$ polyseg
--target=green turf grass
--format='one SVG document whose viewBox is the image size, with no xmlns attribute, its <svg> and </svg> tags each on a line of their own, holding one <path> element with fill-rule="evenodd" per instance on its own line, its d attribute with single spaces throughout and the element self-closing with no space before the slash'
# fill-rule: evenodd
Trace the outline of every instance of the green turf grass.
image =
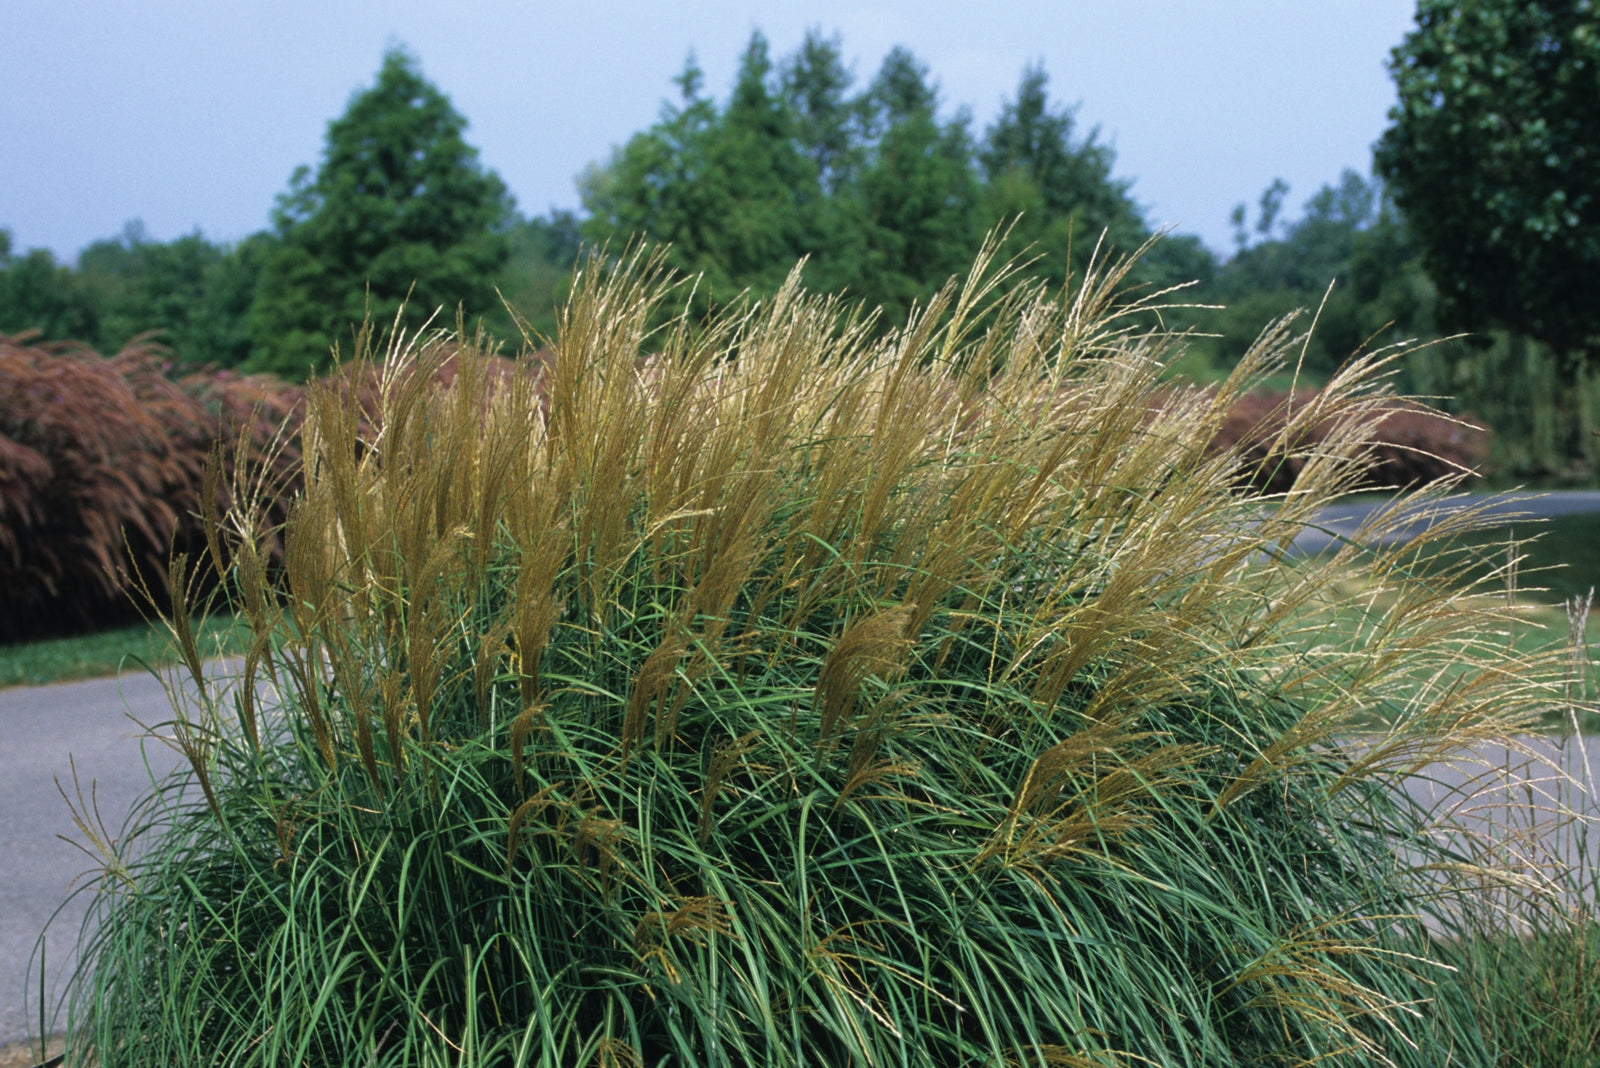
<svg viewBox="0 0 1600 1068">
<path fill-rule="evenodd" d="M 1484 552 L 1487 561 L 1503 562 L 1505 549 L 1512 538 L 1516 539 L 1519 552 L 1525 557 L 1519 567 L 1521 595 L 1537 603 L 1559 605 L 1572 597 L 1581 597 L 1600 584 L 1600 514 L 1579 514 L 1554 517 L 1544 522 L 1526 522 L 1476 533 L 1461 540 Z"/>
<path fill-rule="evenodd" d="M 0 646 L 0 688 L 110 676 L 126 668 L 137 669 L 141 663 L 163 666 L 176 663 L 162 624 L 140 624 L 135 626 L 101 631 L 85 635 L 20 644 Z M 231 617 L 218 617 L 200 624 L 201 647 L 224 656 L 239 651 L 238 637 Z"/>
</svg>

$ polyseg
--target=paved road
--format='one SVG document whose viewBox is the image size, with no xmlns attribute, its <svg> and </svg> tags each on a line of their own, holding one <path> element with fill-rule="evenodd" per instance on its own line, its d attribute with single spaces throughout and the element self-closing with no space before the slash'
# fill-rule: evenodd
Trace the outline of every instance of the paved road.
<svg viewBox="0 0 1600 1068">
<path fill-rule="evenodd" d="M 1487 498 L 1476 496 L 1446 502 L 1440 507 L 1447 511 L 1456 511 L 1488 501 L 1489 514 L 1512 520 L 1530 519 L 1528 534 L 1534 533 L 1538 527 L 1531 519 L 1580 514 L 1596 514 L 1597 536 L 1600 536 L 1600 491 L 1550 491 L 1536 494 L 1502 494 Z M 1294 541 L 1294 549 L 1309 553 L 1322 551 L 1338 540 L 1354 538 L 1365 521 L 1387 502 L 1375 501 L 1337 506 L 1326 510 L 1315 528 L 1303 531 Z M 1398 529 L 1389 541 L 1403 541 L 1422 532 L 1426 525 L 1422 520 L 1417 520 Z"/>
<path fill-rule="evenodd" d="M 1449 819 L 1453 842 L 1470 856 L 1494 850 L 1496 868 L 1513 870 L 1548 889 L 1559 880 L 1564 897 L 1571 897 L 1571 874 L 1582 873 L 1592 890 L 1585 900 L 1570 902 L 1593 908 L 1593 890 L 1600 879 L 1600 736 L 1521 738 L 1518 747 L 1486 746 L 1474 751 L 1470 760 L 1431 765 L 1407 781 L 1407 792 L 1425 805 L 1437 821 Z"/>
<path fill-rule="evenodd" d="M 166 717 L 166 698 L 157 680 L 147 674 L 130 673 L 121 678 L 0 691 L 0 1044 L 37 1031 L 38 971 L 34 970 L 29 988 L 26 967 L 48 920 L 69 894 L 75 878 L 95 865 L 90 856 L 57 836 L 82 840 L 74 828 L 71 813 L 56 786 L 58 780 L 71 793 L 73 764 L 88 797 L 91 781 L 104 822 L 115 832 L 134 801 L 148 789 L 151 773 L 164 774 L 177 766 L 180 758 L 159 740 L 141 738 L 142 730 L 128 718 L 130 712 L 152 724 Z M 80 894 L 50 925 L 46 954 L 53 988 L 67 965 L 87 900 Z M 24 1010 L 25 994 L 36 1009 L 31 1022 Z"/>
<path fill-rule="evenodd" d="M 181 759 L 160 741 L 145 738 L 133 719 L 152 724 L 168 718 L 166 697 L 158 682 L 147 674 L 129 673 L 122 678 L 0 691 L 0 1043 L 23 1037 L 38 1026 L 24 1008 L 25 999 L 36 1006 L 38 973 L 35 969 L 29 989 L 27 966 L 41 932 L 71 890 L 75 878 L 94 865 L 90 857 L 57 836 L 81 839 L 55 783 L 71 787 L 71 757 L 86 791 L 92 781 L 105 823 L 115 831 L 134 800 L 149 788 L 151 774 L 163 775 L 179 765 Z M 68 962 L 86 902 L 80 895 L 51 924 L 47 946 L 53 993 Z M 1504 509 L 1550 515 L 1600 511 L 1600 492 L 1551 494 Z M 1417 780 L 1413 788 L 1444 804 L 1458 804 L 1465 795 L 1459 790 L 1475 771 L 1461 767 L 1432 769 L 1430 780 Z M 1357 505 L 1329 512 L 1325 530 L 1300 547 L 1315 552 L 1315 537 L 1351 536 L 1372 505 Z M 1530 766 L 1522 775 L 1539 789 L 1554 789 L 1555 772 Z M 1550 760 L 1583 780 L 1576 746 Z M 1589 758 L 1600 775 L 1600 738 L 1591 738 Z M 1491 764 L 1501 764 L 1502 754 L 1486 754 Z M 1599 818 L 1600 806 L 1590 806 Z"/>
</svg>

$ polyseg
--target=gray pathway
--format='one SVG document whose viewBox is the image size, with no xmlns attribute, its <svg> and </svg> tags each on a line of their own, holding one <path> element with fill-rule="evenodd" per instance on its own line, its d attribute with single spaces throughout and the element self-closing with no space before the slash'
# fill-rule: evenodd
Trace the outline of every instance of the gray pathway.
<svg viewBox="0 0 1600 1068">
<path fill-rule="evenodd" d="M 1491 860 L 1493 868 L 1517 872 L 1533 887 L 1557 893 L 1571 904 L 1592 907 L 1600 882 L 1600 735 L 1524 738 L 1515 747 L 1487 746 L 1475 750 L 1469 759 L 1431 765 L 1407 781 L 1406 791 L 1426 806 L 1436 820 L 1450 820 L 1450 838 L 1465 855 Z M 1509 892 L 1495 896 L 1515 915 L 1519 912 Z M 1588 891 L 1583 900 L 1574 899 L 1574 874 Z"/>
<path fill-rule="evenodd" d="M 151 772 L 162 774 L 177 766 L 180 757 L 158 740 L 141 738 L 140 728 L 128 718 L 130 710 L 149 723 L 166 718 L 166 699 L 158 681 L 147 674 L 129 673 L 120 678 L 0 691 L 0 1044 L 37 1031 L 38 971 L 28 981 L 26 967 L 52 914 L 68 897 L 76 877 L 94 866 L 94 860 L 58 835 L 81 841 L 56 782 L 73 794 L 72 769 L 75 765 L 87 799 L 92 785 L 104 821 L 115 834 L 134 800 L 148 789 Z M 53 992 L 68 964 L 87 900 L 80 894 L 50 925 L 46 954 Z M 25 998 L 33 1007 L 32 1020 L 24 1009 Z"/>
<path fill-rule="evenodd" d="M 1600 491 L 1575 490 L 1469 497 L 1444 503 L 1440 506 L 1443 511 L 1455 511 L 1487 501 L 1489 514 L 1519 521 L 1523 518 L 1530 520 L 1528 534 L 1538 530 L 1532 519 L 1579 514 L 1596 514 L 1597 537 L 1600 537 Z M 1303 531 L 1294 541 L 1294 548 L 1307 553 L 1321 552 L 1336 541 L 1354 538 L 1363 523 L 1387 502 L 1373 501 L 1338 506 L 1325 510 L 1316 528 Z M 1422 532 L 1425 527 L 1424 521 L 1418 520 L 1399 529 L 1390 541 L 1403 541 Z"/>
</svg>

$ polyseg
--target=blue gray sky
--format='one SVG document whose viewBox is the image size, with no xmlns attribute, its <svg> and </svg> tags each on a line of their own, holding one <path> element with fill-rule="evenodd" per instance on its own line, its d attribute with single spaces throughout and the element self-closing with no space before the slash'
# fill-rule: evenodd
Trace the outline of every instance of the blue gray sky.
<svg viewBox="0 0 1600 1068">
<path fill-rule="evenodd" d="M 868 81 L 891 46 L 906 45 L 931 69 L 946 109 L 967 105 L 981 134 L 1032 61 L 1044 63 L 1055 100 L 1076 106 L 1080 127 L 1100 126 L 1149 221 L 1199 235 L 1218 252 L 1229 250 L 1231 206 L 1251 202 L 1276 175 L 1290 182 L 1294 210 L 1346 166 L 1365 172 L 1394 95 L 1384 62 L 1411 24 L 1411 0 L 1070 0 L 975 3 L 970 0 L 815 0 L 805 3 L 681 0 L 674 4 L 510 0 L 7 0 L 0 7 L 0 220 L 19 248 L 48 247 L 65 260 L 136 218 L 159 241 L 199 230 L 212 240 L 233 241 L 267 225 L 270 208 L 297 165 L 317 163 L 326 125 L 374 77 L 386 45 L 404 43 L 469 121 L 468 139 L 508 184 L 524 214 L 578 207 L 575 176 L 655 119 L 691 49 L 705 71 L 707 90 L 724 100 L 740 53 L 755 28 L 768 35 L 775 57 L 792 52 L 810 26 L 838 36 L 860 84 Z"/>
</svg>

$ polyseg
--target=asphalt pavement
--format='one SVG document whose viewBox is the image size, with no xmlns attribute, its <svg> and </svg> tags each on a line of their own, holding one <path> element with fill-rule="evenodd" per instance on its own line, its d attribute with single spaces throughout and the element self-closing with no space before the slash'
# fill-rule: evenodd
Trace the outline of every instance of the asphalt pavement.
<svg viewBox="0 0 1600 1068">
<path fill-rule="evenodd" d="M 159 739 L 149 738 L 131 716 L 151 725 L 169 717 L 167 699 L 158 680 L 146 673 L 130 672 L 119 678 L 0 690 L 0 1044 L 38 1031 L 39 976 L 37 950 L 45 932 L 46 997 L 53 999 L 68 968 L 88 900 L 83 893 L 68 900 L 79 878 L 97 866 L 93 857 L 71 842 L 84 842 L 58 784 L 76 801 L 73 767 L 85 799 L 96 805 L 106 826 L 116 834 L 134 802 L 150 789 L 152 778 L 176 769 L 182 758 Z"/>
<path fill-rule="evenodd" d="M 1577 514 L 1596 514 L 1596 536 L 1600 539 L 1600 491 L 1576 490 L 1495 494 L 1488 497 L 1472 495 L 1441 502 L 1432 508 L 1439 514 L 1458 512 L 1468 507 L 1485 506 L 1485 516 L 1510 523 L 1527 522 L 1529 535 L 1537 531 L 1537 520 Z M 1293 549 L 1307 553 L 1319 552 L 1338 542 L 1357 538 L 1363 524 L 1389 503 L 1382 499 L 1330 507 L 1321 514 L 1317 523 L 1303 531 L 1294 539 Z M 1403 542 L 1422 533 L 1429 521 L 1425 515 L 1415 515 L 1410 521 L 1399 524 L 1383 542 Z"/>
</svg>

